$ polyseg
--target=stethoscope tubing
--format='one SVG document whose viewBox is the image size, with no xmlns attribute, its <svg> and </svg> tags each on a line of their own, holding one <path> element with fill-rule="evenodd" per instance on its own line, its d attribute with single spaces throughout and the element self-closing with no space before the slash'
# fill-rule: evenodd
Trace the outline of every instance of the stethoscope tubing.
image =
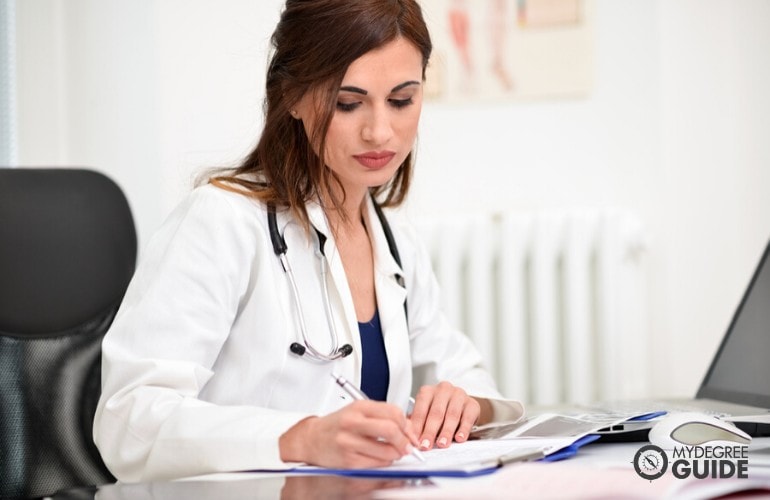
<svg viewBox="0 0 770 500">
<path fill-rule="evenodd" d="M 288 248 L 285 241 L 278 228 L 275 205 L 267 203 L 268 228 L 274 252 L 278 258 L 289 281 L 293 299 L 297 309 L 299 326 L 304 347 L 297 343 L 292 343 L 289 350 L 302 358 L 306 353 L 308 358 L 320 362 L 330 362 L 348 356 L 353 350 L 349 343 L 339 347 L 339 338 L 334 317 L 332 313 L 328 287 L 328 262 L 324 252 L 325 236 L 316 229 L 315 231 L 318 238 L 318 248 L 316 253 L 320 260 L 320 270 L 323 294 L 324 308 L 331 341 L 331 350 L 327 353 L 321 352 L 312 345 L 308 334 L 298 289 L 295 278 L 287 257 Z M 390 252 L 397 264 L 401 267 L 401 259 L 391 229 L 379 205 L 375 201 L 374 208 L 386 238 Z M 404 286 L 403 276 L 397 273 L 396 279 L 400 286 Z M 404 312 L 408 323 L 407 305 L 404 301 Z"/>
<path fill-rule="evenodd" d="M 331 344 L 331 350 L 327 353 L 320 352 L 310 341 L 306 324 L 304 318 L 304 314 L 295 277 L 287 256 L 288 248 L 283 237 L 278 230 L 276 218 L 275 209 L 272 205 L 268 205 L 268 225 L 274 251 L 280 262 L 289 282 L 294 302 L 297 309 L 297 318 L 304 347 L 299 353 L 293 349 L 290 350 L 301 356 L 306 354 L 311 359 L 321 362 L 330 362 L 344 357 L 352 353 L 352 348 L 347 344 L 339 349 L 339 337 L 334 320 L 331 309 L 327 278 L 328 272 L 328 264 L 322 247 L 323 243 L 319 233 L 319 247 L 316 253 L 320 260 L 321 278 L 323 294 L 323 300 Z"/>
</svg>

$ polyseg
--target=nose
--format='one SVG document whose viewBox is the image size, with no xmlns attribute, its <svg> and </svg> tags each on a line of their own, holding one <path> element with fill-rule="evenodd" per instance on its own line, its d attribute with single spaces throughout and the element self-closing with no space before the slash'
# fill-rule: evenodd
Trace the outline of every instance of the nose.
<svg viewBox="0 0 770 500">
<path fill-rule="evenodd" d="M 371 110 L 362 126 L 361 135 L 363 140 L 374 145 L 383 145 L 393 136 L 393 129 L 391 121 L 391 117 L 387 109 L 378 107 Z"/>
</svg>

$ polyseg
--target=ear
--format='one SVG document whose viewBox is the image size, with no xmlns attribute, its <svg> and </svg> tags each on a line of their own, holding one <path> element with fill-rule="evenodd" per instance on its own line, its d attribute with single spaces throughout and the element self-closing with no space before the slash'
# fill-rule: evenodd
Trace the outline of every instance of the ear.
<svg viewBox="0 0 770 500">
<path fill-rule="evenodd" d="M 302 97 L 302 98 L 293 105 L 290 110 L 291 116 L 295 119 L 304 121 L 307 123 L 312 122 L 315 114 L 315 107 L 314 109 L 315 101 L 312 92 L 308 91 Z"/>
</svg>

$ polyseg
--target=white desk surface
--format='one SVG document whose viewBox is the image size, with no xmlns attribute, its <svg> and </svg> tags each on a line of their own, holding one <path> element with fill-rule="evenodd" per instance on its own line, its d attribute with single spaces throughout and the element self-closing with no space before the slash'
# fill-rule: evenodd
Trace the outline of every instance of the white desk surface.
<svg viewBox="0 0 770 500">
<path fill-rule="evenodd" d="M 594 443 L 584 446 L 573 458 L 553 463 L 527 463 L 510 465 L 493 474 L 465 479 L 432 478 L 428 481 L 420 480 L 365 479 L 336 476 L 303 476 L 278 474 L 242 473 L 215 474 L 179 481 L 150 483 L 105 485 L 95 492 L 94 498 L 99 500 L 195 498 L 201 500 L 211 500 L 223 498 L 295 498 L 416 499 L 545 498 L 709 498 L 731 492 L 750 484 L 766 488 L 757 495 L 752 493 L 751 498 L 770 498 L 770 438 L 755 438 L 749 447 L 749 479 L 679 480 L 668 472 L 660 479 L 651 482 L 641 478 L 634 471 L 632 460 L 637 450 L 648 442 L 622 443 Z"/>
<path fill-rule="evenodd" d="M 397 492 L 379 492 L 376 496 L 380 498 L 440 498 L 449 499 L 492 498 L 498 495 L 504 498 L 710 498 L 721 493 L 738 490 L 749 482 L 767 489 L 764 493 L 752 494 L 750 498 L 770 498 L 770 438 L 754 438 L 749 447 L 749 479 L 681 480 L 674 477 L 669 471 L 660 480 L 648 481 L 640 478 L 634 470 L 632 461 L 637 450 L 650 442 L 614 443 L 595 443 L 582 447 L 574 457 L 560 462 L 516 465 L 508 467 L 493 475 L 464 480 L 458 479 L 447 479 L 433 480 L 440 488 L 434 497 L 432 491 L 424 490 L 419 495 Z"/>
</svg>

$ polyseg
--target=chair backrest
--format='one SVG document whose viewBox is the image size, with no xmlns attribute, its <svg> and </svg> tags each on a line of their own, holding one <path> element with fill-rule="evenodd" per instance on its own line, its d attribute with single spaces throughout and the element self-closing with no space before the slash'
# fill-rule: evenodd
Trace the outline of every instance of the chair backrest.
<svg viewBox="0 0 770 500">
<path fill-rule="evenodd" d="M 119 187 L 105 176 L 92 170 L 74 169 L 0 168 L 0 497 L 36 497 L 50 494 L 62 488 L 106 483 L 115 481 L 102 462 L 92 438 L 92 422 L 100 390 L 101 340 L 112 321 L 135 269 L 137 246 L 135 226 L 127 200 Z"/>
</svg>

